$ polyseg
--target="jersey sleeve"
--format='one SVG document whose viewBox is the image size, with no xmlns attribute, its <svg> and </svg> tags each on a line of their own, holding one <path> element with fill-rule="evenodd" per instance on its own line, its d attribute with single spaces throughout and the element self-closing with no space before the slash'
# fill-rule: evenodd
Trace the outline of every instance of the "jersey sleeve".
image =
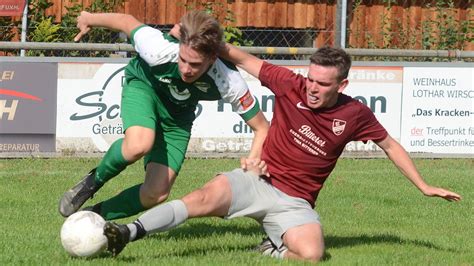
<svg viewBox="0 0 474 266">
<path fill-rule="evenodd" d="M 165 34 L 159 30 L 145 25 L 141 25 L 135 29 L 131 33 L 131 41 L 134 48 L 143 60 L 151 66 L 155 66 L 170 62 L 176 62 L 178 57 L 179 48 L 179 44 L 177 41 L 173 41 L 169 38 L 166 38 Z"/>
<path fill-rule="evenodd" d="M 280 96 L 288 92 L 288 89 L 298 89 L 304 85 L 304 77 L 300 75 L 295 73 L 288 68 L 271 64 L 264 61 L 263 63 L 258 77 L 261 82 L 262 86 L 269 88 L 276 96 Z"/>
<path fill-rule="evenodd" d="M 209 72 L 209 74 L 215 81 L 222 99 L 226 102 L 231 104 L 234 111 L 240 115 L 246 122 L 256 115 L 260 109 L 258 102 L 254 96 L 251 93 L 246 82 L 235 67 L 231 68 L 219 59 L 217 59 L 214 65 Z"/>
<path fill-rule="evenodd" d="M 354 140 L 367 142 L 365 141 L 371 140 L 375 142 L 381 141 L 387 137 L 388 133 L 384 127 L 382 126 L 373 113 L 367 106 L 360 104 L 361 108 L 359 114 L 357 118 L 357 122 L 358 128 L 355 132 L 354 136 Z"/>
</svg>

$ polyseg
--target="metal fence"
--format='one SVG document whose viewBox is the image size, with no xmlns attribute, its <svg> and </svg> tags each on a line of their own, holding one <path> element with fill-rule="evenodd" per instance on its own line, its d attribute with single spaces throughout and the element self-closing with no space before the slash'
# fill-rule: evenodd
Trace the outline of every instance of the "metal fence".
<svg viewBox="0 0 474 266">
<path fill-rule="evenodd" d="M 352 1 L 338 0 L 335 8 L 334 1 L 317 1 L 288 1 L 286 20 L 295 23 L 287 27 L 278 27 L 275 21 L 281 19 L 270 13 L 270 8 L 266 9 L 266 15 L 275 17 L 268 27 L 252 27 L 252 16 L 245 14 L 245 26 L 239 27 L 241 34 L 236 42 L 251 47 L 274 47 L 313 48 L 328 44 L 356 49 L 417 50 L 421 51 L 430 50 L 455 51 L 446 53 L 455 56 L 425 57 L 420 55 L 426 52 L 408 53 L 398 56 L 387 56 L 363 55 L 357 56 L 357 60 L 449 61 L 455 60 L 472 61 L 472 57 L 458 56 L 474 49 L 474 20 L 472 19 L 473 9 L 471 0 L 423 0 L 419 1 L 399 0 L 388 0 L 378 1 L 358 0 Z M 77 29 L 73 27 L 66 27 L 64 21 L 60 23 L 41 28 L 39 23 L 29 23 L 36 26 L 27 28 L 27 42 L 47 42 L 70 43 Z M 95 57 L 122 56 L 128 57 L 133 56 L 134 52 L 94 50 L 59 50 L 46 48 L 26 50 L 26 56 Z M 102 29 L 94 29 L 83 41 L 93 43 L 127 43 L 118 33 Z M 21 31 L 20 22 L 0 17 L 0 41 L 10 41 L 17 38 Z M 309 55 L 296 53 L 277 54 L 265 48 L 263 53 L 257 55 L 264 59 L 306 59 Z M 20 55 L 19 49 L 10 49 L 0 46 L 0 55 Z M 264 6 L 276 5 L 275 1 L 261 1 L 260 6 L 265 2 Z M 170 25 L 155 26 L 164 31 L 169 30 Z M 64 16 L 64 10 L 55 8 L 60 13 L 53 16 Z M 144 16 L 143 22 L 151 19 Z M 249 12 L 253 2 L 249 1 Z M 290 20 L 290 9 L 293 15 Z M 227 5 L 233 2 L 227 1 Z"/>
<path fill-rule="evenodd" d="M 83 43 L 73 43 L 68 40 L 56 43 L 34 42 L 0 42 L 0 55 L 19 56 L 22 49 L 26 51 L 25 56 L 83 57 L 134 57 L 135 53 L 132 47 L 127 45 L 127 40 L 120 33 L 102 29 L 98 34 L 95 39 L 111 40 L 109 44 L 103 43 L 86 43 L 91 40 L 86 37 Z M 242 38 L 249 42 L 249 46 L 243 48 L 263 59 L 274 60 L 306 60 L 316 48 L 313 44 L 314 36 L 319 33 L 312 29 L 263 29 L 247 28 L 242 30 Z M 474 62 L 474 51 L 448 50 L 427 50 L 405 49 L 371 49 L 345 48 L 352 55 L 354 60 L 364 61 L 457 61 Z M 78 30 L 74 28 L 68 28 L 68 36 L 73 36 Z M 158 27 L 162 31 L 168 31 L 170 26 Z"/>
<path fill-rule="evenodd" d="M 26 51 L 26 56 L 83 57 L 124 57 L 129 58 L 136 55 L 131 45 L 127 44 L 127 40 L 122 37 L 120 33 L 104 30 L 100 33 L 103 34 L 102 38 L 112 40 L 110 44 L 102 43 L 81 43 L 63 42 L 57 43 L 35 42 L 4 42 L 0 41 L 0 54 L 14 56 L 19 56 L 21 50 Z M 273 30 L 251 29 L 243 29 L 242 32 L 244 38 L 253 40 L 251 46 L 241 47 L 245 50 L 263 59 L 274 60 L 306 60 L 317 49 L 308 44 L 315 34 L 315 30 Z M 415 61 L 419 62 L 428 61 L 455 61 L 474 62 L 474 51 L 448 50 L 427 50 L 405 49 L 370 49 L 346 48 L 347 52 L 352 55 L 354 61 Z M 165 27 L 156 27 L 164 31 L 168 31 L 171 27 L 167 26 Z M 74 33 L 78 30 L 74 28 L 69 29 Z"/>
<path fill-rule="evenodd" d="M 355 61 L 390 61 L 401 61 L 400 58 L 410 58 L 415 60 L 404 60 L 407 61 L 458 61 L 472 62 L 474 58 L 474 51 L 446 50 L 411 50 L 389 49 L 364 49 L 346 48 L 345 50 L 353 57 Z M 108 54 L 109 57 L 129 57 L 135 55 L 134 49 L 130 44 L 122 43 L 111 44 L 89 43 L 58 43 L 28 42 L 24 43 L 18 42 L 0 42 L 0 50 L 17 50 L 24 49 L 32 51 L 44 51 L 61 54 L 66 53 L 73 53 L 77 52 L 98 54 L 99 53 Z M 318 48 L 299 47 L 301 48 L 291 47 L 240 47 L 245 51 L 259 56 L 263 58 L 268 57 L 286 57 L 294 60 L 301 59 L 306 59 Z"/>
</svg>

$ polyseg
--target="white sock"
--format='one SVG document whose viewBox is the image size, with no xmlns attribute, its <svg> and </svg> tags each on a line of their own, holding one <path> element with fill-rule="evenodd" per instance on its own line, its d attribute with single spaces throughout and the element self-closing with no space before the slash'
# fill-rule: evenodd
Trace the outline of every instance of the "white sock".
<svg viewBox="0 0 474 266">
<path fill-rule="evenodd" d="M 136 238 L 137 232 L 137 226 L 136 228 L 135 224 L 131 223 L 132 224 L 127 224 L 127 226 L 130 232 L 130 236 L 129 237 L 130 241 L 132 241 Z"/>
<path fill-rule="evenodd" d="M 188 212 L 186 207 L 183 201 L 179 200 L 174 200 L 150 209 L 140 216 L 138 220 L 141 224 L 147 235 L 152 234 L 156 232 L 162 232 L 176 227 L 184 222 L 188 217 Z"/>
</svg>

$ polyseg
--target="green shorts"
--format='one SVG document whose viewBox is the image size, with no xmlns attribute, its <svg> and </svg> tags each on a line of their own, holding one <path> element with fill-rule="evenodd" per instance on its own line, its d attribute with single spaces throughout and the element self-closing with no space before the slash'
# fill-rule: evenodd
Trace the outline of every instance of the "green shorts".
<svg viewBox="0 0 474 266">
<path fill-rule="evenodd" d="M 178 174 L 184 160 L 188 144 L 190 138 L 193 119 L 188 118 L 195 116 L 190 116 L 186 119 L 181 119 L 171 115 L 154 90 L 144 83 L 138 80 L 132 80 L 123 86 L 121 104 L 121 115 L 124 129 L 134 126 L 141 126 L 155 130 L 155 138 L 153 147 L 149 154 L 145 156 L 144 161 L 145 167 L 150 162 L 160 163 L 169 167 Z"/>
</svg>

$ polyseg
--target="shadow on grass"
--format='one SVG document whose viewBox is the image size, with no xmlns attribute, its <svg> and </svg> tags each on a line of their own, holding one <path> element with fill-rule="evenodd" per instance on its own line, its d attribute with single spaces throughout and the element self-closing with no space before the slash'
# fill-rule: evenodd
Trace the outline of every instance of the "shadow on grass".
<svg viewBox="0 0 474 266">
<path fill-rule="evenodd" d="M 264 236 L 264 231 L 257 223 L 245 224 L 234 223 L 230 221 L 217 224 L 211 224 L 204 222 L 195 222 L 191 225 L 187 226 L 182 226 L 167 232 L 148 236 L 150 238 L 157 239 L 160 241 L 174 240 L 181 241 L 192 239 L 204 238 L 214 236 L 225 237 L 233 234 L 241 236 L 254 236 L 260 239 L 260 238 Z M 259 241 L 248 245 L 244 245 L 241 243 L 237 243 L 227 242 L 225 245 L 221 246 L 217 243 L 209 244 L 209 243 L 197 246 L 187 247 L 189 248 L 174 251 L 165 255 L 157 254 L 153 257 L 159 258 L 165 256 L 167 257 L 172 256 L 186 257 L 213 253 L 217 250 L 221 251 L 238 252 L 250 252 L 260 243 Z"/>
<path fill-rule="evenodd" d="M 230 222 L 226 224 L 211 224 L 204 222 L 196 222 L 191 225 L 179 227 L 173 230 L 148 236 L 150 238 L 160 241 L 166 241 L 170 240 L 177 241 L 184 241 L 188 239 L 205 238 L 210 236 L 235 234 L 245 236 L 249 236 L 262 237 L 264 233 L 258 224 L 234 224 Z M 328 251 L 333 249 L 363 245 L 390 244 L 397 245 L 410 245 L 443 251 L 455 252 L 459 252 L 459 250 L 444 248 L 427 241 L 404 239 L 398 236 L 390 234 L 370 235 L 363 234 L 358 236 L 341 236 L 329 235 L 325 237 L 326 251 L 322 260 L 327 261 L 331 259 L 331 255 Z M 253 248 L 260 243 L 253 243 L 249 245 L 242 245 L 242 243 L 237 243 L 233 244 L 228 242 L 221 247 L 218 242 L 210 245 L 204 241 L 202 245 L 194 246 L 190 246 L 185 249 L 174 250 L 165 254 L 153 253 L 150 257 L 159 259 L 160 258 L 173 256 L 182 257 L 211 254 L 217 251 L 234 252 L 252 252 Z M 115 259 L 125 262 L 134 262 L 137 258 L 121 254 Z"/>
<path fill-rule="evenodd" d="M 225 235 L 233 234 L 243 236 L 250 236 L 263 237 L 264 233 L 260 226 L 256 222 L 246 223 L 220 222 L 216 224 L 212 224 L 208 222 L 193 221 L 192 223 L 183 225 L 170 231 L 149 235 L 144 241 L 148 239 L 154 239 L 160 241 L 185 241 L 191 239 L 204 238 L 219 235 L 224 239 Z M 168 257 L 189 257 L 214 253 L 215 251 L 242 252 L 250 251 L 261 242 L 257 242 L 249 245 L 242 245 L 242 243 L 227 243 L 221 247 L 217 242 L 210 246 L 205 244 L 197 246 L 192 246 L 164 254 L 161 254 L 158 249 L 154 252 L 150 252 L 149 257 L 157 259 Z M 114 258 L 110 253 L 106 252 L 95 258 L 89 258 L 86 260 L 96 260 L 113 258 L 118 261 L 132 263 L 141 258 L 133 256 L 126 256 L 127 246 L 124 251 Z M 134 245 L 132 242 L 128 245 Z"/>
<path fill-rule="evenodd" d="M 186 226 L 182 226 L 167 232 L 166 234 L 166 238 L 183 239 L 194 237 L 192 238 L 203 237 L 213 235 L 239 234 L 243 236 L 249 236 L 261 234 L 265 234 L 263 230 L 257 223 L 245 224 L 234 223 L 231 221 L 228 221 L 217 224 L 212 224 L 204 222 L 195 222 Z M 160 237 L 162 238 L 165 236 L 161 235 Z"/>
<path fill-rule="evenodd" d="M 329 235 L 325 237 L 326 248 L 333 248 L 350 247 L 360 245 L 383 244 L 413 245 L 426 248 L 444 251 L 457 252 L 458 250 L 440 247 L 432 243 L 427 241 L 417 240 L 403 239 L 398 236 L 390 234 L 370 235 L 363 234 L 358 236 L 349 236 L 351 237 Z"/>
<path fill-rule="evenodd" d="M 122 254 L 120 254 L 116 257 L 115 257 L 110 253 L 106 251 L 105 251 L 99 255 L 91 257 L 72 257 L 70 258 L 71 260 L 79 263 L 83 263 L 87 262 L 91 263 L 94 262 L 94 263 L 102 261 L 104 262 L 113 259 L 119 260 L 119 261 L 131 263 L 136 261 L 137 258 L 132 256 L 122 256 Z"/>
</svg>

